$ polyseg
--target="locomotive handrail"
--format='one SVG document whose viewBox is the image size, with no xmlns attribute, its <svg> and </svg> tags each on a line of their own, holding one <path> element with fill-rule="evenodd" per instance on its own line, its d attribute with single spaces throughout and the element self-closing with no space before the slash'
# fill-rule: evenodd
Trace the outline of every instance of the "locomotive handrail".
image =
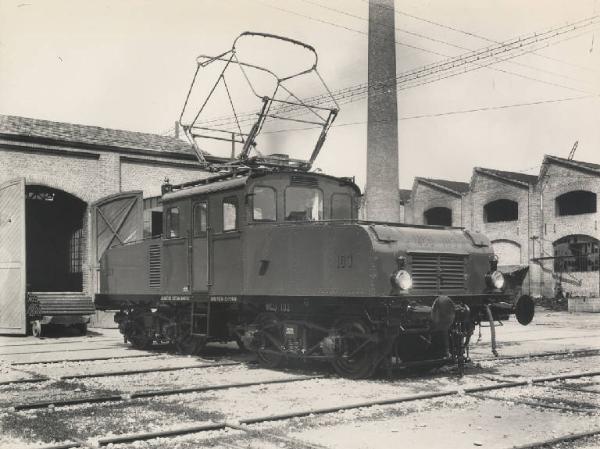
<svg viewBox="0 0 600 449">
<path fill-rule="evenodd" d="M 266 224 L 285 225 L 308 224 L 342 224 L 346 223 L 350 224 L 371 225 L 380 225 L 407 228 L 429 229 L 450 230 L 464 230 L 464 227 L 459 227 L 435 225 L 414 224 L 393 222 L 375 221 L 356 219 L 323 219 L 321 220 L 305 220 L 260 222 L 256 221 L 250 221 L 249 224 L 260 224 L 258 225 Z"/>
</svg>

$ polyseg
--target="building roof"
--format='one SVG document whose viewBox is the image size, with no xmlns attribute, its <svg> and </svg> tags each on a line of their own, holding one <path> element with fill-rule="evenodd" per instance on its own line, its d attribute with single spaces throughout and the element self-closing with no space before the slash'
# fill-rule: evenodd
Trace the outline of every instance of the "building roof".
<svg viewBox="0 0 600 449">
<path fill-rule="evenodd" d="M 115 147 L 123 149 L 153 151 L 172 154 L 194 155 L 193 147 L 188 143 L 177 138 L 147 133 L 60 122 L 50 121 L 17 116 L 0 115 L 0 136 L 18 139 L 23 138 L 56 141 L 89 145 Z"/>
<path fill-rule="evenodd" d="M 479 167 L 475 167 L 475 171 L 480 173 L 489 174 L 496 177 L 505 179 L 510 181 L 514 181 L 523 184 L 536 184 L 538 177 L 535 175 L 530 175 L 522 173 L 505 171 Z"/>
<path fill-rule="evenodd" d="M 400 199 L 400 203 L 402 204 L 406 204 L 409 202 L 412 192 L 412 190 L 410 189 L 399 189 Z"/>
<path fill-rule="evenodd" d="M 600 174 L 600 164 L 567 159 L 556 156 L 550 155 L 545 155 L 544 160 L 544 164 L 551 162 L 556 162 L 560 164 L 571 166 L 571 167 L 595 172 Z"/>
<path fill-rule="evenodd" d="M 418 177 L 416 180 L 425 182 L 451 192 L 455 194 L 461 195 L 466 193 L 469 191 L 470 185 L 469 183 L 439 179 L 426 178 Z"/>
</svg>

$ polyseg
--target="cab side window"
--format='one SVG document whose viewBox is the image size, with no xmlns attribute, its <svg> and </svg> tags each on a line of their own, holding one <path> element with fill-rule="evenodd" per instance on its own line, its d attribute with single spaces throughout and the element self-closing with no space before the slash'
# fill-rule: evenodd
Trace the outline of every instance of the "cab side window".
<svg viewBox="0 0 600 449">
<path fill-rule="evenodd" d="M 352 200 L 351 196 L 347 194 L 342 194 L 336 193 L 331 196 L 331 219 L 352 219 Z"/>
<path fill-rule="evenodd" d="M 167 210 L 166 219 L 166 238 L 176 238 L 180 237 L 180 212 L 178 207 L 172 207 Z"/>
<path fill-rule="evenodd" d="M 195 237 L 204 235 L 207 231 L 207 212 L 208 206 L 206 201 L 202 201 L 204 202 L 199 202 L 194 205 L 193 214 L 193 234 Z"/>
<path fill-rule="evenodd" d="M 223 200 L 223 231 L 227 231 L 236 230 L 238 226 L 238 216 L 238 204 L 237 197 L 228 197 Z"/>
<path fill-rule="evenodd" d="M 274 188 L 262 186 L 258 186 L 253 189 L 252 198 L 252 217 L 253 221 L 268 222 L 272 222 L 276 221 L 276 193 Z"/>
</svg>

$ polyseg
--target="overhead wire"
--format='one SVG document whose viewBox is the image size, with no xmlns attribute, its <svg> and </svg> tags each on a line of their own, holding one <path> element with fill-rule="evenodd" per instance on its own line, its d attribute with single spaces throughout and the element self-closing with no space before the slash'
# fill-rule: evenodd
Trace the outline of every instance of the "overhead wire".
<svg viewBox="0 0 600 449">
<path fill-rule="evenodd" d="M 542 100 L 530 102 L 509 104 L 496 106 L 486 106 L 475 108 L 448 111 L 399 117 L 397 120 L 401 121 L 448 116 L 490 111 L 507 109 L 519 107 L 535 106 L 539 105 L 557 103 L 596 98 L 600 98 L 600 94 L 596 95 L 590 95 Z M 317 128 L 315 127 L 305 127 L 303 128 L 293 128 L 263 132 L 266 134 L 270 134 L 284 132 L 303 131 Z M 367 124 L 367 120 L 342 123 L 332 125 L 332 127 L 341 127 Z M 379 120 L 374 123 L 384 123 L 389 122 L 388 120 Z"/>
<path fill-rule="evenodd" d="M 492 43 L 500 43 L 500 41 L 494 40 L 480 34 L 475 33 L 428 19 L 400 10 L 394 7 L 394 13 L 397 15 L 401 15 L 439 27 L 469 36 Z M 536 53 L 532 54 L 536 56 L 545 59 L 561 63 L 585 70 L 598 73 L 599 71 L 591 68 L 549 56 Z M 360 0 L 366 4 L 370 0 Z M 383 8 L 392 9 L 383 4 Z M 596 11 L 594 10 L 593 14 L 595 15 Z"/>
<path fill-rule="evenodd" d="M 298 12 L 272 5 L 261 0 L 254 0 L 268 7 L 291 14 L 299 16 L 309 20 L 316 21 L 328 25 L 344 29 L 357 33 L 368 36 L 368 32 L 367 32 L 321 19 L 310 15 L 299 13 Z M 586 92 L 585 90 L 579 89 L 564 85 L 531 77 L 513 72 L 512 71 L 495 67 L 490 67 L 489 69 L 506 73 L 547 84 L 575 91 Z M 402 46 L 444 57 L 451 58 L 452 56 L 432 50 L 421 47 L 396 40 L 395 41 L 396 44 Z M 449 45 L 453 45 L 446 42 L 445 43 Z"/>
<path fill-rule="evenodd" d="M 411 31 L 401 28 L 395 27 L 396 31 L 420 38 L 428 40 L 461 50 L 470 51 L 474 51 L 470 48 L 459 45 L 440 39 L 434 38 L 424 34 Z M 324 5 L 316 1 L 310 0 L 297 0 L 309 4 L 314 5 L 327 10 L 356 19 L 369 22 L 369 18 L 364 17 Z M 523 67 L 545 73 L 571 80 L 581 82 L 588 82 L 583 80 L 549 70 L 522 63 L 515 61 L 511 61 L 510 64 Z"/>
<path fill-rule="evenodd" d="M 519 50 L 519 54 L 506 56 L 504 60 L 537 50 L 549 44 L 542 41 L 559 35 L 559 31 L 551 30 L 545 33 L 537 34 L 522 41 L 513 40 L 495 47 L 487 48 L 429 65 L 398 74 L 395 78 L 376 86 L 369 86 L 368 82 L 351 86 L 333 92 L 335 99 L 342 104 L 364 99 L 368 94 L 373 95 L 385 94 L 385 89 L 393 82 L 399 85 L 403 82 L 407 84 L 400 86 L 400 90 L 414 87 L 478 69 L 490 64 L 499 62 L 493 61 L 487 64 L 478 63 L 467 68 L 471 60 L 480 61 L 514 49 L 521 49 L 525 46 L 525 50 Z M 215 123 L 215 126 L 229 124 L 231 117 L 221 117 L 202 123 Z M 326 99 L 326 95 L 318 95 L 304 100 L 312 104 L 318 104 Z M 529 48 L 527 41 L 535 38 L 534 44 L 542 44 L 537 48 Z M 580 36 L 579 35 L 563 38 L 553 44 L 559 43 Z M 250 120 L 254 120 L 255 111 L 244 115 Z M 450 70 L 446 76 L 436 75 L 436 74 Z M 426 78 L 434 75 L 433 79 Z"/>
<path fill-rule="evenodd" d="M 516 39 L 500 44 L 495 47 L 487 47 L 482 50 L 473 51 L 470 54 L 462 55 L 439 62 L 428 65 L 409 72 L 402 73 L 396 80 L 401 77 L 416 73 L 416 77 L 419 77 L 419 72 L 424 72 L 430 69 L 434 69 L 440 65 L 446 65 L 452 63 L 462 62 L 461 66 L 468 63 L 475 64 L 477 60 L 480 60 L 481 55 L 502 49 L 504 47 L 517 46 L 521 47 L 529 40 L 533 38 L 537 40 L 533 41 L 535 42 L 548 39 L 565 33 L 564 29 L 569 28 L 567 31 L 569 32 L 577 29 L 577 25 L 589 21 L 589 23 L 580 26 L 580 27 L 593 25 L 598 16 L 585 19 L 553 29 L 544 33 L 536 34 L 527 37 Z M 333 92 L 336 97 L 341 93 L 347 93 L 352 91 L 359 92 L 367 89 L 374 90 L 366 83 L 352 86 Z M 515 74 L 521 77 L 564 88 L 585 93 L 590 93 L 584 90 L 574 88 L 560 84 L 535 78 L 520 74 Z M 317 104 L 327 96 L 319 94 L 318 96 L 307 98 L 306 101 L 312 104 Z M 231 119 L 228 117 L 222 117 L 203 122 L 206 123 L 212 123 Z M 546 47 L 547 45 L 512 56 L 514 57 Z M 252 120 L 256 112 L 251 112 L 243 115 L 248 116 L 248 121 Z M 503 72 L 514 73 L 507 70 L 495 67 L 494 69 Z M 291 13 L 307 18 L 312 17 L 293 12 Z M 281 10 L 287 12 L 291 12 L 286 9 L 275 7 L 275 9 Z M 385 89 L 389 84 L 382 83 L 381 88 Z M 363 34 L 367 33 L 353 29 L 350 30 Z M 316 19 L 324 23 L 331 24 L 331 22 Z M 494 53 L 485 56 L 488 57 L 495 57 Z M 260 3 L 268 6 L 272 6 L 261 1 Z M 473 59 L 470 62 L 465 60 L 469 58 Z M 569 39 L 564 39 L 557 42 L 562 42 Z M 418 48 L 423 51 L 430 51 L 425 49 Z M 340 26 L 345 29 L 349 27 Z M 572 30 L 569 27 L 573 26 Z M 335 23 L 333 26 L 337 26 Z M 561 32 L 558 30 L 564 30 Z M 556 34 L 550 34 L 554 32 Z M 422 83 L 417 84 L 421 85 Z"/>
</svg>

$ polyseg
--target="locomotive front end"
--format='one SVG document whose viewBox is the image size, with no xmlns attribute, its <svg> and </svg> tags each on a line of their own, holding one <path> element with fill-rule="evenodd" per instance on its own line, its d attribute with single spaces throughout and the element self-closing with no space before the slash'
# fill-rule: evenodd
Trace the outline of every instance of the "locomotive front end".
<svg viewBox="0 0 600 449">
<path fill-rule="evenodd" d="M 526 325 L 534 318 L 534 304 L 532 299 L 525 295 L 515 298 L 514 286 L 509 286 L 502 272 L 498 270 L 498 260 L 486 236 L 466 230 L 428 227 L 403 227 L 388 225 L 371 225 L 370 229 L 375 254 L 379 261 L 380 272 L 379 277 L 383 278 L 388 275 L 391 287 L 391 308 L 397 310 L 390 314 L 398 333 L 392 353 L 393 358 L 402 362 L 431 361 L 447 359 L 457 363 L 462 372 L 464 363 L 468 358 L 469 342 L 476 326 L 485 323 L 491 328 L 492 350 L 496 356 L 495 322 L 506 320 L 514 314 L 520 323 Z"/>
<path fill-rule="evenodd" d="M 498 266 L 498 261 L 487 238 L 480 234 L 456 228 L 374 223 L 351 220 L 342 222 L 316 222 L 290 226 L 259 227 L 249 230 L 248 266 L 258 266 L 258 276 L 249 275 L 246 287 L 251 295 L 256 292 L 255 306 L 259 311 L 253 324 L 242 331 L 245 342 L 266 366 L 277 366 L 284 358 L 323 359 L 329 361 L 340 375 L 353 378 L 370 377 L 379 366 L 400 366 L 457 364 L 461 372 L 469 356 L 469 341 L 477 325 L 484 323 L 491 328 L 492 348 L 496 354 L 495 323 L 516 315 L 521 325 L 532 321 L 534 310 L 532 299 L 525 295 L 516 300 Z"/>
</svg>

